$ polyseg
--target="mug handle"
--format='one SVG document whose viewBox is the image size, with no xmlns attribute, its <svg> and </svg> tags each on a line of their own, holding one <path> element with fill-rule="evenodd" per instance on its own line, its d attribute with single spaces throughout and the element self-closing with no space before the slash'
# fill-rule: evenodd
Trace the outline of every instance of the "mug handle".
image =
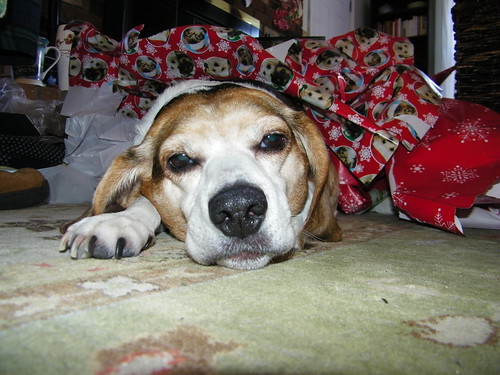
<svg viewBox="0 0 500 375">
<path fill-rule="evenodd" d="M 48 68 L 44 70 L 41 76 L 42 81 L 43 80 L 50 69 L 56 65 L 59 60 L 61 56 L 59 49 L 53 46 L 50 46 L 46 48 L 46 55 L 48 51 L 53 50 L 57 52 L 55 52 L 55 56 L 56 56 L 54 61 Z"/>
</svg>

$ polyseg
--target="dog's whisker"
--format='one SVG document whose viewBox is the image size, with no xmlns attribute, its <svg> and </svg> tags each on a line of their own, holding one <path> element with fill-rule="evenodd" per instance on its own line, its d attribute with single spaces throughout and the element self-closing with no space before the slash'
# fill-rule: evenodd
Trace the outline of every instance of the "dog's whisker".
<svg viewBox="0 0 500 375">
<path fill-rule="evenodd" d="M 316 241 L 324 242 L 326 241 L 313 233 L 305 230 L 303 230 L 303 234 L 307 235 L 307 237 Z"/>
</svg>

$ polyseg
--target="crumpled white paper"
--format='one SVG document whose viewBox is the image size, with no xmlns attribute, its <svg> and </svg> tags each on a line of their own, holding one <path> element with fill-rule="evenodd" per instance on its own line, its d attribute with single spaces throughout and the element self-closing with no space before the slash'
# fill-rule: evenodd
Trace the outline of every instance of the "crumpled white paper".
<svg viewBox="0 0 500 375">
<path fill-rule="evenodd" d="M 88 175 L 74 168 L 70 165 L 59 165 L 54 167 L 39 169 L 39 171 L 49 183 L 50 187 L 50 193 L 49 204 L 74 204 L 91 203 L 95 188 L 99 182 L 99 178 Z"/>
<path fill-rule="evenodd" d="M 123 93 L 113 92 L 112 85 L 103 85 L 98 88 L 91 88 L 76 86 L 70 87 L 65 98 L 63 106 L 61 110 L 61 115 L 69 117 L 80 116 L 88 114 L 100 114 L 110 116 L 114 116 L 124 97 Z"/>
<path fill-rule="evenodd" d="M 67 137 L 65 141 L 66 155 L 64 159 L 65 165 L 42 169 L 40 171 L 49 182 L 51 192 L 49 203 L 53 204 L 70 203 L 84 203 L 91 202 L 95 187 L 115 157 L 133 145 L 133 141 L 137 134 L 138 119 L 106 116 L 99 114 L 92 114 L 70 118 L 66 122 L 66 131 Z"/>
<path fill-rule="evenodd" d="M 39 170 L 49 182 L 51 192 L 49 203 L 53 204 L 72 203 L 91 203 L 95 188 L 114 158 L 122 152 L 133 145 L 134 138 L 138 135 L 139 119 L 118 116 L 114 116 L 122 98 L 121 94 L 112 93 L 108 87 L 102 89 L 92 89 L 81 87 L 71 87 L 65 100 L 63 107 L 64 114 L 71 117 L 66 120 L 65 130 L 66 136 L 65 142 L 66 152 L 64 160 L 65 165 L 42 169 Z"/>
</svg>

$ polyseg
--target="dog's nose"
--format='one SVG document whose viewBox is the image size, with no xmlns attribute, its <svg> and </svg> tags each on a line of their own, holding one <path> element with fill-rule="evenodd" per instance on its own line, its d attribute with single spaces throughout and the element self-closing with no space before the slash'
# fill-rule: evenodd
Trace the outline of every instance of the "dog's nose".
<svg viewBox="0 0 500 375">
<path fill-rule="evenodd" d="M 223 190 L 214 196 L 209 202 L 208 206 L 210 219 L 217 228 L 227 236 L 232 237 L 244 238 L 258 231 L 265 217 L 267 209 L 267 200 L 262 190 L 256 187 L 247 185 L 237 185 Z"/>
</svg>

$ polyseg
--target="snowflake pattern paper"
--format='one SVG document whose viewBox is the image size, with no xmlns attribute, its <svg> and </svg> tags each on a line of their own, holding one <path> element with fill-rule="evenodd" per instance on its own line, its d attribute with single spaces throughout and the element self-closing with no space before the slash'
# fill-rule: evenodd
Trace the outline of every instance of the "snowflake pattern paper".
<svg viewBox="0 0 500 375">
<path fill-rule="evenodd" d="M 474 203 L 477 196 L 485 193 L 492 185 L 500 180 L 500 115 L 479 105 L 451 99 L 443 99 L 440 118 L 434 127 L 412 152 L 402 149 L 398 150 L 387 166 L 393 201 L 395 206 L 416 220 L 460 234 L 463 230 L 455 216 L 457 208 L 470 208 Z"/>
</svg>

